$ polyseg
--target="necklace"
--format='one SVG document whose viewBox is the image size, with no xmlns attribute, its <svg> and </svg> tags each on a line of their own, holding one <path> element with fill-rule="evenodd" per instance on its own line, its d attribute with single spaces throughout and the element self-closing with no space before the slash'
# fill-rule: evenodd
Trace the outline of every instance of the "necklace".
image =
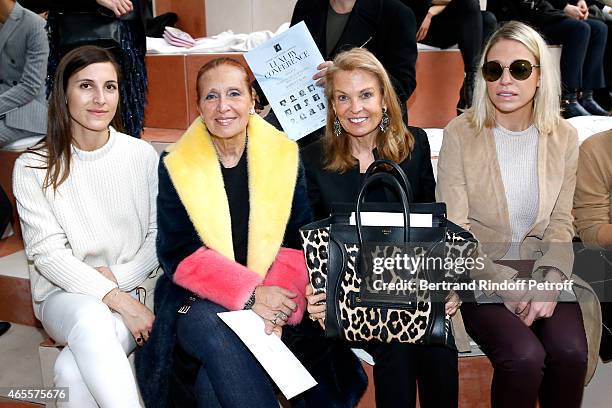
<svg viewBox="0 0 612 408">
<path fill-rule="evenodd" d="M 241 149 L 239 154 L 237 155 L 235 159 L 228 159 L 223 157 L 214 141 L 212 143 L 216 153 L 218 159 L 223 168 L 232 168 L 236 166 L 239 162 L 246 148 L 248 140 L 248 131 L 245 136 L 245 140 L 244 144 Z"/>
</svg>

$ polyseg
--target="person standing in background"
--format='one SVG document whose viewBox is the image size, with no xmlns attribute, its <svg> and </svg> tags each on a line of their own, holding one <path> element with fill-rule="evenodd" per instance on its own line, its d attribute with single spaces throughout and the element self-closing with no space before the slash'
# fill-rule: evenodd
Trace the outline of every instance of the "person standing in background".
<svg viewBox="0 0 612 408">
<path fill-rule="evenodd" d="M 416 60 L 417 56 L 416 39 L 416 23 L 413 11 L 398 0 L 298 0 L 295 6 L 291 21 L 292 26 L 302 21 L 306 24 L 325 61 L 317 67 L 318 71 L 313 78 L 324 87 L 326 70 L 331 66 L 333 58 L 341 52 L 357 47 L 366 49 L 373 53 L 384 66 L 390 77 L 394 89 L 402 108 L 402 114 L 407 124 L 407 102 L 416 87 Z M 302 146 L 321 136 L 324 130 L 315 132 L 315 136 L 299 142 Z"/>
<path fill-rule="evenodd" d="M 485 42 L 495 29 L 497 22 L 493 13 L 480 10 L 479 0 L 402 0 L 404 4 L 412 8 L 419 28 L 416 35 L 417 42 L 441 48 L 446 48 L 458 44 L 464 64 L 465 77 L 459 94 L 458 110 L 463 110 L 471 106 L 472 98 L 479 55 Z"/>
<path fill-rule="evenodd" d="M 144 126 L 144 108 L 146 103 L 147 81 L 147 73 L 145 64 L 146 46 L 146 39 L 144 19 L 146 2 L 142 0 L 22 0 L 23 6 L 36 12 L 49 11 L 48 20 L 49 42 L 50 50 L 47 71 L 47 89 L 49 94 L 52 88 L 55 71 L 61 58 L 74 47 L 85 45 L 99 45 L 106 48 L 108 44 L 102 44 L 95 41 L 89 42 L 82 42 L 63 49 L 60 45 L 60 40 L 64 34 L 60 31 L 60 22 L 63 16 L 82 12 L 84 21 L 91 21 L 87 15 L 97 14 L 101 16 L 113 16 L 119 19 L 119 44 L 115 45 L 111 51 L 120 65 L 123 76 L 123 81 L 120 88 L 121 94 L 121 114 L 125 128 L 125 133 L 139 138 Z M 75 27 L 75 31 L 82 31 L 81 27 Z"/>
</svg>

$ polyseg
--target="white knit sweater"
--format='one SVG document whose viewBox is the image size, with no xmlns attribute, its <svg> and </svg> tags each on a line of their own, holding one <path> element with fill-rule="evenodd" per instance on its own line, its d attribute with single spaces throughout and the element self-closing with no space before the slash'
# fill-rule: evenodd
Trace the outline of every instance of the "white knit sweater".
<svg viewBox="0 0 612 408">
<path fill-rule="evenodd" d="M 537 166 L 538 160 L 538 143 L 539 133 L 536 127 L 533 125 L 522 131 L 511 131 L 498 126 L 493 129 L 497 155 L 506 197 L 512 236 L 511 244 L 508 251 L 502 259 L 507 259 L 511 260 L 520 259 L 519 251 L 521 242 L 532 227 L 536 220 L 539 207 L 539 190 Z"/>
<path fill-rule="evenodd" d="M 69 176 L 54 193 L 53 188 L 41 189 L 46 171 L 26 166 L 40 166 L 43 162 L 39 157 L 31 153 L 22 154 L 16 162 L 13 174 L 13 188 L 20 218 L 27 257 L 34 262 L 35 268 L 31 268 L 30 277 L 34 303 L 41 302 L 53 291 L 62 289 L 68 292 L 90 295 L 100 299 L 117 286 L 93 268 L 107 265 L 115 276 L 122 291 L 130 291 L 136 288 L 158 264 L 156 256 L 155 242 L 157 230 L 156 220 L 157 170 L 158 155 L 150 144 L 118 132 L 111 128 L 108 143 L 95 151 L 82 151 L 73 146 Z"/>
</svg>

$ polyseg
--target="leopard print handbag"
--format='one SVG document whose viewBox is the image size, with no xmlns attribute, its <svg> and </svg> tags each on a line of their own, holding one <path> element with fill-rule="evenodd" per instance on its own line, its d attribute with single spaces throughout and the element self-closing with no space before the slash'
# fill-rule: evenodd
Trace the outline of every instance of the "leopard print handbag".
<svg viewBox="0 0 612 408">
<path fill-rule="evenodd" d="M 350 341 L 374 341 L 389 342 L 394 341 L 421 344 L 443 344 L 453 347 L 453 342 L 449 316 L 443 315 L 443 333 L 433 338 L 429 335 L 434 327 L 432 311 L 443 314 L 444 303 L 441 299 L 433 300 L 430 292 L 426 290 L 419 290 L 415 292 L 416 305 L 413 309 L 404 308 L 382 307 L 378 305 L 358 304 L 361 287 L 365 282 L 357 271 L 356 266 L 359 250 L 358 244 L 343 244 L 343 250 L 347 255 L 342 275 L 338 274 L 334 282 L 329 280 L 329 272 L 330 232 L 333 224 L 328 219 L 305 225 L 300 231 L 305 258 L 311 284 L 315 293 L 330 293 L 332 287 L 337 287 L 336 294 L 339 299 L 327 298 L 326 335 L 330 337 L 338 337 Z M 467 259 L 477 251 L 478 243 L 472 234 L 447 221 L 444 244 L 446 254 L 456 259 Z M 444 271 L 443 280 L 449 282 L 469 279 L 468 272 L 450 268 Z M 415 274 L 414 280 L 424 279 L 421 275 Z M 332 241 L 331 245 L 339 248 L 340 243 Z"/>
<path fill-rule="evenodd" d="M 373 275 L 363 271 L 372 269 L 361 266 L 368 264 L 362 254 L 368 252 L 391 256 L 398 248 L 394 242 L 378 242 L 372 245 L 358 237 L 359 227 L 369 236 L 384 237 L 392 229 L 396 239 L 407 227 L 365 227 L 359 225 L 359 205 L 356 214 L 357 226 L 350 224 L 347 214 L 334 214 L 326 219 L 309 224 L 300 229 L 303 247 L 311 284 L 316 293 L 326 292 L 326 336 L 354 342 L 368 341 L 399 342 L 418 344 L 438 344 L 454 347 L 450 318 L 444 311 L 444 301 L 446 294 L 419 287 L 419 281 L 438 282 L 468 280 L 468 271 L 463 268 L 439 268 L 435 271 L 416 267 L 405 280 L 392 270 L 385 272 L 385 279 L 387 283 L 412 282 L 413 286 L 376 291 L 372 297 Z M 447 220 L 445 203 L 421 204 L 408 204 L 404 202 L 405 208 L 412 213 L 432 213 L 433 228 L 408 228 L 414 238 L 426 238 L 402 248 L 408 249 L 414 257 L 435 252 L 451 259 L 468 258 L 476 252 L 477 242 L 472 234 Z M 365 181 L 362 190 L 368 185 Z M 397 188 L 398 182 L 392 182 Z"/>
</svg>

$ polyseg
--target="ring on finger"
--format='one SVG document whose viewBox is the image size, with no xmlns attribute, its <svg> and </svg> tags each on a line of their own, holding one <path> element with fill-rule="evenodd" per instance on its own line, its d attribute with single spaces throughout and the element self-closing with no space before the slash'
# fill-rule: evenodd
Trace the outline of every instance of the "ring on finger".
<svg viewBox="0 0 612 408">
<path fill-rule="evenodd" d="M 309 314 L 309 316 L 310 320 L 315 321 L 319 320 L 317 318 L 317 317 L 312 314 Z"/>
<path fill-rule="evenodd" d="M 280 311 L 277 315 L 280 319 L 286 321 L 288 318 L 287 314 L 283 313 L 285 312 Z"/>
<path fill-rule="evenodd" d="M 275 315 L 274 319 L 272 320 L 271 321 L 273 325 L 277 325 L 277 321 L 279 317 L 278 315 Z"/>
</svg>

